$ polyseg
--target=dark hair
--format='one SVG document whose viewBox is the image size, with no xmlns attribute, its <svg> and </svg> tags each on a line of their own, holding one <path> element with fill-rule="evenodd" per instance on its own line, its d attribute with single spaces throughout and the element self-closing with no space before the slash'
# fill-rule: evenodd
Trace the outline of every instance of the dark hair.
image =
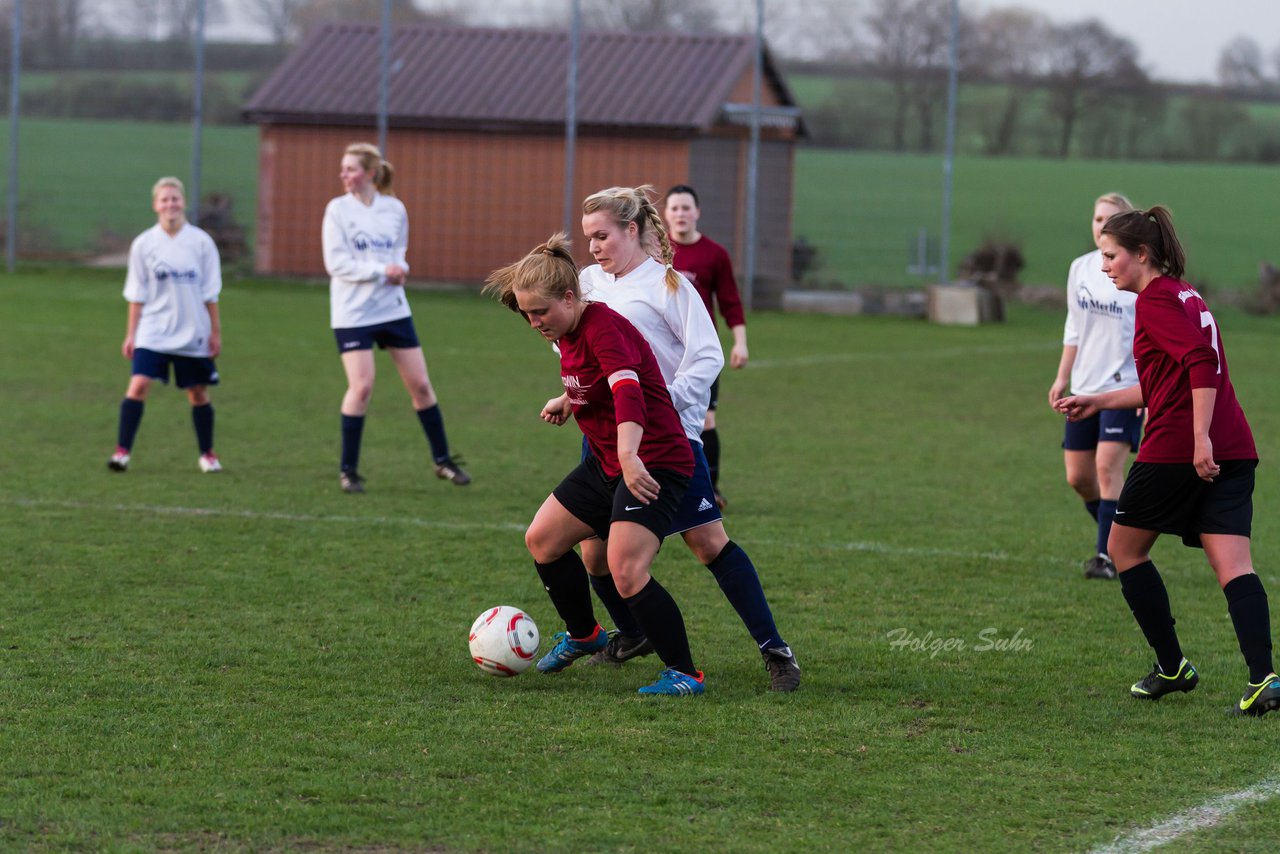
<svg viewBox="0 0 1280 854">
<path fill-rule="evenodd" d="M 664 197 L 664 204 L 671 195 L 676 194 L 688 194 L 693 198 L 695 207 L 700 207 L 700 201 L 697 193 L 694 188 L 686 184 L 676 184 L 667 191 Z"/>
<path fill-rule="evenodd" d="M 1153 263 L 1166 275 L 1180 280 L 1185 272 L 1185 254 L 1176 234 L 1169 209 L 1159 204 L 1147 210 L 1136 210 L 1121 212 L 1109 217 L 1101 230 L 1101 234 L 1110 236 L 1124 249 L 1136 253 L 1145 249 Z"/>
</svg>

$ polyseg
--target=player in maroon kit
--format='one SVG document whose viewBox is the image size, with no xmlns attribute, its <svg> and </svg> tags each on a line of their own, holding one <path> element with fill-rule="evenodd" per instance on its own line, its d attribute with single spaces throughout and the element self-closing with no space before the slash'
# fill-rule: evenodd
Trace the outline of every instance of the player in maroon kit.
<svg viewBox="0 0 1280 854">
<path fill-rule="evenodd" d="M 541 672 L 559 672 L 578 658 L 604 649 L 609 637 L 595 619 L 586 568 L 573 546 L 595 535 L 607 542 L 608 562 L 617 588 L 665 666 L 657 681 L 640 689 L 641 694 L 691 695 L 704 693 L 704 675 L 694 667 L 682 615 L 674 599 L 648 572 L 694 472 L 694 457 L 654 355 L 644 337 L 630 322 L 604 304 L 582 301 L 577 270 L 564 235 L 557 234 L 519 261 L 490 275 L 485 286 L 560 350 L 561 377 L 573 415 L 593 452 L 555 488 L 536 514 L 524 537 L 542 582 L 566 627 L 551 651 L 536 664 Z M 568 417 L 555 398 L 541 413 L 545 421 L 560 425 Z"/>
<path fill-rule="evenodd" d="M 1149 210 L 1118 213 L 1109 218 L 1101 231 L 1102 268 L 1119 289 L 1138 294 L 1133 348 L 1140 385 L 1097 394 L 1063 397 L 1055 407 L 1073 420 L 1089 417 L 1102 409 L 1147 408 L 1147 425 L 1140 449 L 1122 490 L 1108 544 L 1126 600 L 1158 660 L 1152 672 L 1131 687 L 1132 696 L 1155 700 L 1168 693 L 1195 689 L 1199 676 L 1182 654 L 1164 584 L 1149 554 L 1160 533 L 1179 534 L 1187 546 L 1202 547 L 1228 602 L 1228 608 L 1250 676 L 1236 712 L 1256 716 L 1280 708 L 1280 681 L 1273 669 L 1268 599 L 1252 564 L 1250 546 L 1253 489 L 1257 456 L 1252 435 L 1231 383 L 1220 330 L 1199 293 L 1181 279 L 1186 261 L 1168 210 L 1159 205 Z"/>
<path fill-rule="evenodd" d="M 741 370 L 749 359 L 745 318 L 729 255 L 722 246 L 699 232 L 697 225 L 700 217 L 699 200 L 696 191 L 688 185 L 681 184 L 670 187 L 665 197 L 663 214 L 675 252 L 672 265 L 692 283 L 702 299 L 714 323 L 715 319 L 714 302 L 732 333 L 734 342 L 728 359 L 730 367 Z M 719 383 L 719 376 L 712 386 L 702 437 L 717 504 L 723 509 L 727 503 L 719 489 L 720 459 L 720 444 L 716 423 Z"/>
</svg>

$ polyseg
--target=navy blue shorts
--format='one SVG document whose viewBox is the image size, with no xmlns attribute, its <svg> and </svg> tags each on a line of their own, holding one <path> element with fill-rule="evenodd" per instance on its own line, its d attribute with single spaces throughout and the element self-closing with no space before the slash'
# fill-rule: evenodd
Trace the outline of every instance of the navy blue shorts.
<svg viewBox="0 0 1280 854">
<path fill-rule="evenodd" d="M 218 385 L 220 379 L 213 359 L 206 357 L 195 357 L 167 354 L 141 348 L 135 348 L 132 364 L 132 374 L 145 376 L 168 384 L 171 364 L 177 387 L 185 389 L 199 386 Z"/>
<path fill-rule="evenodd" d="M 381 349 L 391 348 L 409 349 L 421 346 L 411 316 L 392 321 L 361 327 L 337 328 L 333 329 L 339 353 L 360 350 L 372 350 L 375 344 Z"/>
<path fill-rule="evenodd" d="M 660 484 L 659 496 L 648 504 L 643 504 L 631 494 L 622 476 L 607 477 L 595 456 L 587 456 L 553 491 L 553 495 L 568 512 L 589 526 L 600 540 L 607 540 L 612 522 L 620 521 L 634 522 L 653 532 L 660 542 L 667 535 L 677 508 L 690 478 L 669 470 L 649 468 L 649 474 Z"/>
<path fill-rule="evenodd" d="M 1138 450 L 1144 418 L 1136 409 L 1104 410 L 1089 418 L 1079 421 L 1067 421 L 1062 447 L 1066 450 L 1078 451 L 1095 450 L 1100 442 L 1127 442 L 1132 453 Z"/>
<path fill-rule="evenodd" d="M 723 516 L 715 499 L 715 491 L 712 483 L 707 460 L 701 443 L 689 439 L 690 448 L 694 456 L 694 471 L 682 498 L 674 513 L 666 536 L 677 534 L 720 520 Z M 582 445 L 582 461 L 593 459 L 589 445 L 584 437 Z"/>
<path fill-rule="evenodd" d="M 1251 536 L 1252 504 L 1257 460 L 1219 460 L 1220 472 L 1213 482 L 1202 481 L 1191 463 L 1157 463 L 1135 462 L 1129 472 L 1117 504 L 1115 524 L 1163 533 L 1179 535 L 1188 547 L 1201 547 L 1200 534 L 1227 534 L 1247 537 Z"/>
</svg>

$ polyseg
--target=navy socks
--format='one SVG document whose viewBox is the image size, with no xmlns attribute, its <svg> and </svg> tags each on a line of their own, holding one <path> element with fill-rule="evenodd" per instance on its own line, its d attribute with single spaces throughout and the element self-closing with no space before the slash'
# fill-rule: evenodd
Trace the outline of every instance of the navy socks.
<svg viewBox="0 0 1280 854">
<path fill-rule="evenodd" d="M 144 412 L 145 405 L 144 401 L 127 398 L 122 401 L 119 420 L 117 445 L 127 450 L 131 450 Z"/>
<path fill-rule="evenodd" d="M 210 453 L 213 449 L 214 423 L 214 410 L 211 403 L 193 406 L 191 410 L 193 424 L 200 452 L 202 455 Z"/>
<path fill-rule="evenodd" d="M 760 649 L 786 646 L 778 631 L 762 587 L 757 570 L 747 554 L 731 540 L 707 566 L 714 576 L 726 597 L 737 612 Z"/>
<path fill-rule="evenodd" d="M 342 471 L 357 471 L 365 416 L 353 416 L 341 414 L 341 423 L 342 447 L 340 466 Z"/>
<path fill-rule="evenodd" d="M 440 406 L 437 405 L 416 411 L 421 424 L 430 445 L 434 461 L 439 464 L 450 457 Z"/>
</svg>

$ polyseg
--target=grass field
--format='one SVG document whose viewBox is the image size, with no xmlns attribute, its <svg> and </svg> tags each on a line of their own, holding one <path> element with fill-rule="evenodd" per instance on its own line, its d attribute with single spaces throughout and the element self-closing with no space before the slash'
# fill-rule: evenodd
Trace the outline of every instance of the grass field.
<svg viewBox="0 0 1280 854">
<path fill-rule="evenodd" d="M 1279 263 L 1272 224 L 1280 220 L 1280 197 L 1263 189 L 1280 181 L 1280 166 L 1206 164 L 1150 164 L 1102 161 L 961 157 L 955 168 L 952 255 L 953 266 L 989 237 L 1019 243 L 1028 263 L 1021 280 L 1034 284 L 1063 284 L 1070 260 L 1091 248 L 1087 223 L 1095 196 L 1112 189 L 1127 192 L 1140 204 L 1171 204 L 1191 260 L 1190 276 L 1199 283 L 1231 289 L 1255 288 L 1259 262 Z M 111 247 L 119 249 L 153 221 L 146 192 L 160 173 L 188 174 L 190 163 L 190 128 L 181 125 L 31 120 L 23 121 L 21 224 L 35 233 L 24 239 L 22 252 L 50 248 L 86 255 Z M 797 151 L 793 232 L 818 248 L 820 265 L 810 277 L 813 285 L 925 285 L 927 278 L 908 274 L 908 246 L 923 226 L 936 239 L 941 225 L 942 165 L 940 157 L 807 149 Z M 237 217 L 253 234 L 257 191 L 256 128 L 207 127 L 203 152 L 205 191 L 231 194 Z"/>
<path fill-rule="evenodd" d="M 1126 694 L 1152 660 L 1114 583 L 1084 581 L 1078 567 L 1093 543 L 1089 521 L 1061 478 L 1060 423 L 1043 402 L 1059 354 L 1060 316 L 1014 306 L 1007 325 L 941 329 L 917 321 L 761 314 L 751 317 L 752 365 L 726 378 L 720 404 L 729 531 L 756 559 L 780 626 L 805 668 L 798 693 L 771 696 L 755 647 L 703 568 L 673 541 L 654 569 L 681 603 L 709 692 L 701 698 L 653 703 L 634 694 L 658 670 L 651 658 L 619 668 L 492 679 L 467 660 L 466 629 L 482 608 L 504 602 L 529 609 L 547 638 L 558 626 L 522 545 L 521 528 L 577 455 L 577 431 L 540 424 L 535 413 L 558 386 L 547 348 L 504 309 L 467 293 L 418 292 L 411 297 L 453 443 L 476 480 L 463 490 L 434 479 L 416 420 L 382 357 L 362 462 L 370 493 L 351 497 L 337 489 L 337 406 L 343 385 L 328 330 L 325 289 L 257 281 L 229 282 L 222 301 L 226 345 L 215 400 L 223 475 L 201 476 L 183 396 L 156 388 L 127 475 L 105 470 L 127 368 L 118 351 L 124 315 L 119 275 L 49 267 L 5 278 L 0 523 L 5 552 L 0 617 L 0 848 L 12 850 L 607 851 L 1090 850 L 1237 791 L 1279 792 L 1274 747 L 1280 719 L 1236 720 L 1224 715 L 1245 678 L 1224 604 L 1201 554 L 1163 541 L 1154 554 L 1169 585 L 1184 646 L 1204 675 L 1196 693 L 1143 705 Z M 1260 446 L 1254 557 L 1265 584 L 1280 590 L 1275 460 L 1280 453 L 1280 379 L 1272 367 L 1278 320 L 1217 312 L 1237 386 Z M 1174 851 L 1240 850 L 1280 822 L 1280 799 L 1262 798 L 1170 847 Z"/>
</svg>

